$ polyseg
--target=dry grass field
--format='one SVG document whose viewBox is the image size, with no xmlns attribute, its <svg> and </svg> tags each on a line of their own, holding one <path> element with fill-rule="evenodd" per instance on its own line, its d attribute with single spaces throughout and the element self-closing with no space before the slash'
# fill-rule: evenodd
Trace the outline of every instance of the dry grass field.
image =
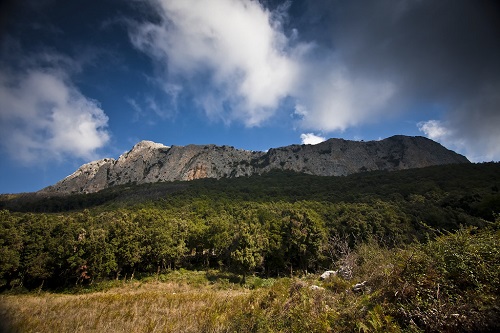
<svg viewBox="0 0 500 333">
<path fill-rule="evenodd" d="M 328 331 L 329 322 L 335 314 L 334 303 L 339 295 L 325 290 L 313 291 L 305 280 L 283 278 L 266 280 L 250 277 L 245 285 L 230 282 L 223 278 L 215 282 L 207 280 L 203 272 L 187 272 L 188 281 L 169 278 L 164 282 L 154 280 L 127 282 L 117 282 L 106 290 L 74 294 L 35 293 L 11 295 L 5 294 L 0 296 L 2 324 L 4 332 L 31 332 L 35 333 L 52 332 L 219 332 L 321 332 Z M 354 302 L 352 308 L 361 305 Z"/>
<path fill-rule="evenodd" d="M 0 296 L 3 323 L 5 332 L 165 332 L 226 332 L 229 326 L 229 315 L 239 313 L 252 295 L 252 290 L 243 288 L 229 289 L 221 289 L 220 285 L 187 284 L 182 282 L 159 282 L 151 281 L 146 283 L 131 282 L 103 291 L 72 295 L 46 293 L 23 295 L 4 295 Z"/>
</svg>

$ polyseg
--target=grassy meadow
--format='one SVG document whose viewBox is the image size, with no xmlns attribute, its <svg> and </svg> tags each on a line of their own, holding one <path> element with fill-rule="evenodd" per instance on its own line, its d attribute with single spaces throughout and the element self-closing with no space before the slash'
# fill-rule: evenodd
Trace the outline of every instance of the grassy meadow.
<svg viewBox="0 0 500 333">
<path fill-rule="evenodd" d="M 189 284 L 153 282 L 146 283 L 136 282 L 128 282 L 105 291 L 71 295 L 45 293 L 2 297 L 4 323 L 7 332 L 223 332 L 229 325 L 227 315 L 236 311 L 235 306 L 241 306 L 247 302 L 250 294 L 248 290 L 220 290 L 205 286 L 194 286 Z"/>
<path fill-rule="evenodd" d="M 363 305 L 366 301 L 366 297 L 345 291 L 340 293 L 329 290 L 310 290 L 312 279 L 271 279 L 247 278 L 247 284 L 243 285 L 223 279 L 213 282 L 199 283 L 200 272 L 187 272 L 186 274 L 199 281 L 167 281 L 163 282 L 154 280 L 118 282 L 102 291 L 87 292 L 74 294 L 34 293 L 22 295 L 0 295 L 4 328 L 5 332 L 271 332 L 327 332 L 337 325 L 336 331 L 350 332 L 357 328 L 366 310 Z"/>
</svg>

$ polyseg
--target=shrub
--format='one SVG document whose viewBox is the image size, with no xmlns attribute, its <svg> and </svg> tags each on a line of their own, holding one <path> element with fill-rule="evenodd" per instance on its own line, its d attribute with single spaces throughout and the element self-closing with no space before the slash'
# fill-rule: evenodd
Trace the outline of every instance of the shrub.
<svg viewBox="0 0 500 333">
<path fill-rule="evenodd" d="M 498 264 L 500 260 L 499 231 L 488 229 L 480 231 L 470 228 L 438 237 L 435 241 L 423 245 L 415 246 L 397 253 L 397 265 L 384 292 L 386 298 L 394 302 L 393 312 L 398 321 L 405 326 L 416 325 L 426 331 L 455 332 L 488 332 L 500 329 L 500 310 L 498 306 L 498 297 L 500 290 L 500 269 Z"/>
</svg>

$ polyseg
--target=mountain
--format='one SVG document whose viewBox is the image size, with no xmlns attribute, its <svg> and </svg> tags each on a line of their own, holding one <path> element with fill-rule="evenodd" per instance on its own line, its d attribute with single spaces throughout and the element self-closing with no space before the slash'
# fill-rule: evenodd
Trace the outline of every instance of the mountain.
<svg viewBox="0 0 500 333">
<path fill-rule="evenodd" d="M 412 137 L 399 135 L 378 141 L 351 141 L 340 139 L 331 139 L 316 145 L 293 145 L 271 149 L 266 152 L 247 151 L 228 146 L 205 145 L 167 146 L 149 141 L 141 141 L 128 152 L 122 155 L 117 159 L 107 158 L 85 164 L 72 174 L 54 185 L 43 189 L 38 193 L 45 194 L 93 193 L 112 186 L 134 182 L 139 184 L 163 181 L 190 180 L 202 178 L 229 178 L 261 174 L 274 170 L 287 170 L 322 176 L 343 176 L 364 171 L 383 170 L 391 171 L 447 164 L 470 163 L 465 157 L 454 152 L 429 139 L 422 137 Z"/>
</svg>

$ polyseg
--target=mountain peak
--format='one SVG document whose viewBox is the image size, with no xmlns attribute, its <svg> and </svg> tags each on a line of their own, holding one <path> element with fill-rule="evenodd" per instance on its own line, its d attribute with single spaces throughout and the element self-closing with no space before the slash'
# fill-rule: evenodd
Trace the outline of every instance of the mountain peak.
<svg viewBox="0 0 500 333">
<path fill-rule="evenodd" d="M 134 160 L 148 158 L 155 154 L 156 151 L 160 149 L 167 149 L 171 148 L 160 143 L 156 143 L 152 141 L 143 140 L 138 143 L 129 151 L 121 155 L 118 160 L 118 163 L 121 164 L 126 160 Z"/>
<path fill-rule="evenodd" d="M 153 142 L 153 141 L 144 140 L 139 142 L 130 150 L 132 151 L 136 150 L 149 149 L 168 148 L 170 147 L 164 145 L 160 143 Z"/>
<path fill-rule="evenodd" d="M 341 139 L 331 139 L 316 145 L 293 145 L 271 149 L 266 152 L 247 151 L 228 146 L 204 145 L 168 146 L 150 141 L 140 141 L 129 152 L 122 154 L 118 160 L 106 159 L 85 164 L 74 173 L 59 182 L 40 191 L 45 194 L 59 194 L 96 192 L 111 186 L 132 183 L 149 183 L 163 181 L 183 181 L 204 178 L 231 178 L 265 173 L 274 170 L 286 170 L 322 176 L 342 176 L 359 172 L 382 170 L 390 171 L 446 164 L 471 163 L 464 157 L 427 138 L 397 135 L 386 139 L 375 141 L 353 141 Z"/>
</svg>

